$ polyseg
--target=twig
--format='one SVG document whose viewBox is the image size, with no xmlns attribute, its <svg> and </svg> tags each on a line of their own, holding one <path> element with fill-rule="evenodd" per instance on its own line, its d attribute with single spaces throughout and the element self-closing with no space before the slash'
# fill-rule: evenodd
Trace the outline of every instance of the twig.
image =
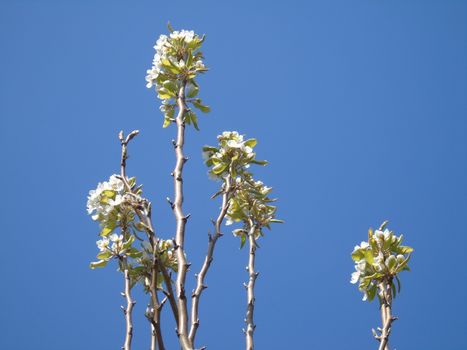
<svg viewBox="0 0 467 350">
<path fill-rule="evenodd" d="M 392 294 L 390 284 L 390 282 L 385 281 L 378 285 L 380 292 L 380 304 L 382 324 L 382 329 L 378 328 L 378 331 L 380 331 L 380 336 L 373 330 L 374 338 L 380 342 L 378 350 L 389 350 L 389 337 L 391 332 L 392 324 L 397 318 L 392 315 Z"/>
<path fill-rule="evenodd" d="M 254 350 L 254 342 L 253 337 L 256 326 L 254 323 L 254 313 L 255 301 L 254 290 L 256 279 L 259 273 L 255 271 L 255 255 L 257 246 L 255 236 L 256 227 L 250 219 L 250 229 L 248 233 L 249 245 L 249 262 L 247 268 L 249 275 L 249 281 L 246 286 L 247 292 L 247 306 L 246 317 L 245 322 L 247 327 L 245 332 L 246 340 L 246 350 Z"/>
<path fill-rule="evenodd" d="M 133 333 L 132 312 L 134 305 L 136 302 L 132 300 L 130 288 L 130 279 L 127 261 L 125 257 L 122 260 L 122 264 L 124 268 L 125 291 L 121 294 L 126 298 L 127 305 L 126 308 L 122 307 L 125 316 L 126 326 L 126 331 L 124 345 L 121 349 L 127 350 L 131 350 L 131 345 Z"/>
<path fill-rule="evenodd" d="M 145 200 L 141 203 L 135 203 L 134 208 L 136 213 L 145 230 L 153 250 L 153 266 L 151 274 L 157 279 L 157 273 L 158 269 L 165 275 L 167 275 L 166 267 L 162 264 L 160 264 L 157 254 L 157 238 L 153 227 L 151 215 L 151 203 Z M 138 199 L 128 181 L 126 173 L 127 148 L 128 144 L 139 132 L 138 130 L 133 131 L 125 138 L 122 130 L 118 135 L 121 143 L 121 160 L 120 175 L 128 193 Z M 160 326 L 160 318 L 159 307 L 157 297 L 157 285 L 155 288 L 151 288 L 151 296 L 154 310 L 154 314 L 157 320 L 156 325 L 152 331 L 153 337 L 155 332 L 155 336 L 159 345 L 160 350 L 164 349 L 163 341 Z M 151 343 L 152 348 L 156 345 L 153 339 Z M 177 316 L 174 310 L 174 314 L 177 320 Z M 171 299 L 171 303 L 174 303 L 175 301 Z"/>
<path fill-rule="evenodd" d="M 164 350 L 165 349 L 161 331 L 160 321 L 160 317 L 161 305 L 159 302 L 157 291 L 157 281 L 158 265 L 154 260 L 154 262 L 151 274 L 150 292 L 151 298 L 151 303 L 153 308 L 150 319 L 153 328 L 152 337 L 157 341 L 158 346 L 160 350 Z M 153 338 L 151 341 L 151 345 L 156 344 Z M 150 350 L 156 350 L 155 349 Z"/>
<path fill-rule="evenodd" d="M 176 282 L 176 286 L 178 309 L 178 331 L 181 348 L 185 350 L 190 350 L 193 348 L 188 337 L 188 329 L 187 298 L 186 300 L 185 285 L 186 275 L 188 268 L 184 249 L 185 229 L 187 218 L 184 214 L 182 209 L 183 201 L 183 168 L 186 158 L 183 152 L 185 133 L 185 125 L 184 116 L 186 111 L 185 94 L 186 81 L 183 81 L 178 93 L 177 102 L 179 110 L 176 118 L 177 132 L 177 139 L 174 145 L 176 157 L 176 164 L 173 172 L 175 197 L 173 204 L 173 210 L 176 220 L 176 234 L 175 238 L 177 259 L 178 263 L 178 270 Z"/>
<path fill-rule="evenodd" d="M 197 330 L 199 326 L 199 303 L 202 291 L 208 287 L 204 285 L 204 280 L 210 267 L 212 261 L 217 240 L 222 236 L 221 230 L 221 226 L 228 209 L 230 200 L 231 190 L 231 178 L 229 174 L 224 180 L 225 187 L 223 190 L 221 210 L 214 224 L 215 232 L 213 236 L 209 235 L 209 239 L 207 253 L 203 264 L 200 271 L 197 276 L 197 285 L 192 295 L 191 316 L 191 325 L 189 337 L 191 344 L 195 345 L 195 339 Z"/>
</svg>

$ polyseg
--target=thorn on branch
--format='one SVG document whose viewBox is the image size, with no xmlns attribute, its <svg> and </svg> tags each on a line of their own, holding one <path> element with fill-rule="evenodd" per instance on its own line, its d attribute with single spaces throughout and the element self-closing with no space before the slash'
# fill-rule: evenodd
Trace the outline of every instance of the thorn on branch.
<svg viewBox="0 0 467 350">
<path fill-rule="evenodd" d="M 169 204 L 172 209 L 174 208 L 174 204 L 170 199 L 169 197 L 166 197 L 166 200 Z"/>
</svg>

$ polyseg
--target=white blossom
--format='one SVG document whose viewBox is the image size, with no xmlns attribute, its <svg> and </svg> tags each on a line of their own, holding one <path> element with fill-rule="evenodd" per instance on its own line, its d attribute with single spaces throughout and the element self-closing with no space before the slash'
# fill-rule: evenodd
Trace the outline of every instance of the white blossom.
<svg viewBox="0 0 467 350">
<path fill-rule="evenodd" d="M 115 174 L 110 177 L 108 181 L 99 183 L 96 189 L 89 191 L 88 199 L 87 204 L 87 210 L 88 214 L 93 214 L 92 217 L 93 220 L 97 220 L 101 217 L 106 218 L 114 208 L 120 205 L 124 199 L 124 182 Z M 104 191 L 110 191 L 114 194 L 114 198 L 109 198 L 108 201 L 103 201 L 103 197 Z"/>
<path fill-rule="evenodd" d="M 109 243 L 109 239 L 105 237 L 101 238 L 103 239 L 97 241 L 96 243 L 98 248 L 101 252 L 106 250 L 108 247 Z"/>
</svg>

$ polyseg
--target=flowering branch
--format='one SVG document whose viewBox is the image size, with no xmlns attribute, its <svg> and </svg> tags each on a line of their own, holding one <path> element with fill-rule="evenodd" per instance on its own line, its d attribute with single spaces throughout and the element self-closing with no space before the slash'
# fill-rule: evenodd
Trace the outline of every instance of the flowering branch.
<svg viewBox="0 0 467 350">
<path fill-rule="evenodd" d="M 131 299 L 130 290 L 135 284 L 141 283 L 150 299 L 146 312 L 146 316 L 151 325 L 151 350 L 165 350 L 160 323 L 163 305 L 168 300 L 176 322 L 180 346 L 184 350 L 193 350 L 199 323 L 199 302 L 205 286 L 204 281 L 213 260 L 217 241 L 222 235 L 221 226 L 225 217 L 228 225 L 237 222 L 243 222 L 243 228 L 232 231 L 234 235 L 240 237 L 242 248 L 248 238 L 250 247 L 248 292 L 247 323 L 247 348 L 253 349 L 254 284 L 258 274 L 255 270 L 256 239 L 263 235 L 262 228 L 270 228 L 270 223 L 281 222 L 274 219 L 276 207 L 269 204 L 274 200 L 267 197 L 272 188 L 264 186 L 261 181 L 255 181 L 247 170 L 251 164 L 266 165 L 265 161 L 256 160 L 253 149 L 257 143 L 255 139 L 244 140 L 237 132 L 225 132 L 218 136 L 219 147 L 204 147 L 206 163 L 210 168 L 209 177 L 223 180 L 222 189 L 213 196 L 222 195 L 222 204 L 217 220 L 213 222 L 215 234 L 209 236 L 207 252 L 196 281 L 192 296 L 190 329 L 185 285 L 187 272 L 190 265 L 187 261 L 185 249 L 185 231 L 188 217 L 183 211 L 184 192 L 183 183 L 184 165 L 188 159 L 184 154 L 185 134 L 186 125 L 192 125 L 198 131 L 198 121 L 195 109 L 205 113 L 211 111 L 198 96 L 199 86 L 195 78 L 207 70 L 203 62 L 204 57 L 200 49 L 205 37 L 190 31 L 174 31 L 169 25 L 170 35 L 161 35 L 156 43 L 153 64 L 146 77 L 147 87 L 155 87 L 158 96 L 162 101 L 160 108 L 164 115 L 163 128 L 175 123 L 177 136 L 173 143 L 176 161 L 172 175 L 174 179 L 174 201 L 170 202 L 176 222 L 175 240 L 166 240 L 156 237 L 151 217 L 151 202 L 142 197 L 142 185 L 136 186 L 136 177 L 128 178 L 126 172 L 127 153 L 128 143 L 139 133 L 136 129 L 125 137 L 122 130 L 119 134 L 121 148 L 120 175 L 112 175 L 108 181 L 98 184 L 97 188 L 89 192 L 87 209 L 93 220 L 99 222 L 101 239 L 97 241 L 99 260 L 90 264 L 91 269 L 106 266 L 110 260 L 118 258 L 125 282 L 125 290 L 122 294 L 127 300 L 127 306 L 124 310 L 127 324 L 124 350 L 130 350 L 133 329 L 131 313 L 135 302 Z M 175 288 L 169 270 L 176 272 Z M 135 241 L 141 243 L 139 247 L 132 246 Z M 143 232 L 148 236 L 143 238 L 138 235 Z M 160 301 L 160 292 L 166 296 Z M 113 233 L 120 229 L 121 234 Z"/>
<path fill-rule="evenodd" d="M 192 294 L 191 317 L 191 326 L 189 336 L 190 342 L 194 345 L 197 330 L 199 326 L 199 303 L 202 292 L 208 287 L 203 283 L 212 262 L 215 248 L 218 239 L 223 235 L 221 231 L 221 225 L 227 213 L 232 189 L 231 176 L 227 174 L 224 179 L 224 186 L 222 193 L 222 204 L 220 212 L 215 222 L 213 222 L 215 232 L 213 236 L 209 233 L 209 239 L 207 253 L 203 264 L 200 271 L 197 275 L 197 284 L 195 289 Z"/>
<path fill-rule="evenodd" d="M 253 337 L 256 326 L 254 323 L 254 314 L 255 300 L 254 289 L 256 280 L 259 273 L 255 269 L 255 261 L 256 247 L 257 247 L 255 235 L 257 229 L 252 220 L 248 220 L 250 221 L 250 230 L 248 231 L 249 249 L 249 260 L 247 268 L 249 275 L 249 281 L 246 286 L 247 292 L 247 306 L 246 317 L 245 322 L 247 326 L 245 333 L 246 339 L 246 350 L 253 350 L 254 346 L 254 341 Z"/>
<path fill-rule="evenodd" d="M 403 235 L 397 236 L 393 232 L 386 228 L 388 223 L 386 220 L 375 233 L 371 228 L 368 233 L 368 242 L 364 241 L 355 247 L 352 253 L 352 258 L 355 262 L 355 267 L 356 271 L 352 274 L 351 283 L 359 285 L 359 290 L 364 293 L 363 300 L 372 301 L 377 295 L 380 303 L 380 307 L 382 323 L 382 328 L 378 328 L 379 333 L 372 328 L 372 333 L 376 340 L 380 342 L 378 350 L 389 350 L 388 342 L 391 331 L 392 324 L 397 318 L 392 315 L 392 303 L 397 293 L 400 293 L 401 284 L 398 274 L 403 271 L 410 271 L 408 264 L 413 248 L 401 245 L 403 239 Z"/>
<path fill-rule="evenodd" d="M 149 318 L 153 328 L 151 344 L 152 348 L 157 341 L 160 350 L 164 350 L 164 344 L 161 331 L 160 322 L 160 316 L 161 306 L 159 303 L 157 292 L 157 276 L 159 271 L 163 274 L 168 290 L 171 291 L 172 289 L 170 277 L 167 279 L 168 273 L 166 267 L 160 263 L 157 250 L 158 240 L 155 235 L 151 217 L 151 204 L 145 200 L 140 203 L 136 203 L 135 207 L 135 211 L 147 234 L 150 242 L 153 259 L 149 291 L 151 295 L 151 302 L 153 310 Z M 140 131 L 134 130 L 125 138 L 122 130 L 119 134 L 119 138 L 122 146 L 121 167 L 121 173 L 122 181 L 124 182 L 128 192 L 135 195 L 126 175 L 127 145 Z M 176 304 L 172 291 L 166 295 L 170 300 L 171 307 L 176 319 L 178 319 L 178 312 L 175 306 Z"/>
</svg>

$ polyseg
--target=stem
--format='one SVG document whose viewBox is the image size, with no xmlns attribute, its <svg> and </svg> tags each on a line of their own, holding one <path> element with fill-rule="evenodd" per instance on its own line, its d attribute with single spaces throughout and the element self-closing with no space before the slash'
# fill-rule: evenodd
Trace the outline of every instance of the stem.
<svg viewBox="0 0 467 350">
<path fill-rule="evenodd" d="M 173 204 L 173 209 L 176 220 L 176 235 L 175 240 L 178 265 L 178 270 L 176 282 L 176 287 L 178 307 L 178 331 L 181 348 L 185 350 L 191 350 L 192 346 L 188 338 L 188 326 L 187 301 L 185 291 L 185 286 L 186 274 L 189 266 L 186 260 L 184 248 L 185 228 L 188 217 L 185 216 L 182 209 L 183 201 L 183 167 L 187 159 L 184 155 L 183 150 L 185 134 L 185 128 L 184 115 L 186 111 L 185 94 L 186 81 L 183 81 L 178 93 L 177 103 L 179 110 L 175 121 L 177 126 L 177 139 L 174 145 L 176 157 L 176 164 L 173 172 L 175 197 Z"/>
<path fill-rule="evenodd" d="M 124 272 L 125 290 L 122 294 L 126 299 L 127 304 L 126 308 L 122 308 L 125 316 L 126 326 L 126 331 L 124 344 L 123 349 L 126 350 L 131 350 L 131 345 L 133 333 L 132 312 L 134 305 L 136 302 L 132 300 L 130 289 L 130 279 L 128 267 L 126 258 L 122 258 L 122 263 L 124 267 Z"/>
<path fill-rule="evenodd" d="M 159 263 L 157 252 L 157 238 L 153 227 L 151 215 L 151 203 L 146 200 L 144 200 L 134 205 L 134 209 L 140 221 L 143 225 L 153 250 L 154 258 L 153 266 L 151 272 L 152 280 L 156 279 L 156 282 L 151 281 L 151 298 L 154 311 L 153 319 L 151 322 L 152 326 L 151 349 L 155 350 L 156 346 L 156 339 L 160 349 L 160 350 L 164 350 L 164 345 L 160 325 L 160 313 L 162 305 L 159 305 L 157 293 L 157 277 L 158 269 L 162 272 L 164 276 L 167 275 L 166 267 Z M 140 132 L 138 130 L 134 130 L 125 138 L 122 130 L 118 135 L 121 142 L 121 159 L 120 174 L 123 182 L 128 193 L 138 198 L 131 188 L 126 175 L 126 161 L 128 157 L 127 152 L 128 143 Z M 175 302 L 172 294 L 171 304 Z M 177 317 L 175 310 L 173 314 Z"/>
<path fill-rule="evenodd" d="M 245 333 L 246 339 L 246 350 L 254 350 L 254 342 L 253 337 L 256 326 L 254 323 L 254 311 L 255 301 L 254 290 L 256 279 L 259 273 L 255 271 L 255 262 L 256 244 L 256 240 L 254 236 L 256 229 L 256 227 L 250 219 L 250 231 L 248 232 L 249 246 L 249 262 L 247 268 L 249 275 L 249 281 L 246 287 L 247 289 L 247 306 L 246 317 L 245 321 L 247 326 Z"/>
<path fill-rule="evenodd" d="M 392 293 L 390 285 L 390 282 L 384 281 L 378 286 L 381 294 L 381 302 L 380 306 L 381 312 L 382 324 L 381 335 L 376 337 L 380 342 L 378 350 L 389 350 L 389 337 L 391 332 L 392 324 L 397 318 L 392 315 Z"/>
<path fill-rule="evenodd" d="M 160 350 L 164 350 L 165 349 L 162 337 L 160 322 L 160 316 L 161 306 L 159 302 L 157 291 L 157 275 L 158 271 L 157 266 L 158 266 L 156 262 L 154 262 L 151 275 L 150 293 L 151 297 L 151 304 L 153 308 L 152 316 L 150 319 L 152 326 L 152 338 L 156 338 L 158 346 Z M 152 339 L 150 344 L 154 344 L 154 340 Z"/>
<path fill-rule="evenodd" d="M 194 346 L 196 334 L 199 324 L 199 303 L 201 294 L 207 287 L 204 283 L 205 278 L 213 260 L 214 250 L 218 239 L 223 235 L 221 232 L 221 226 L 229 206 L 231 187 L 231 179 L 230 175 L 227 175 L 224 180 L 225 186 L 222 197 L 222 204 L 220 212 L 214 224 L 215 232 L 214 236 L 209 235 L 209 240 L 207 252 L 205 259 L 200 271 L 197 276 L 197 285 L 192 295 L 191 316 L 191 326 L 189 336 L 189 340 Z"/>
</svg>

